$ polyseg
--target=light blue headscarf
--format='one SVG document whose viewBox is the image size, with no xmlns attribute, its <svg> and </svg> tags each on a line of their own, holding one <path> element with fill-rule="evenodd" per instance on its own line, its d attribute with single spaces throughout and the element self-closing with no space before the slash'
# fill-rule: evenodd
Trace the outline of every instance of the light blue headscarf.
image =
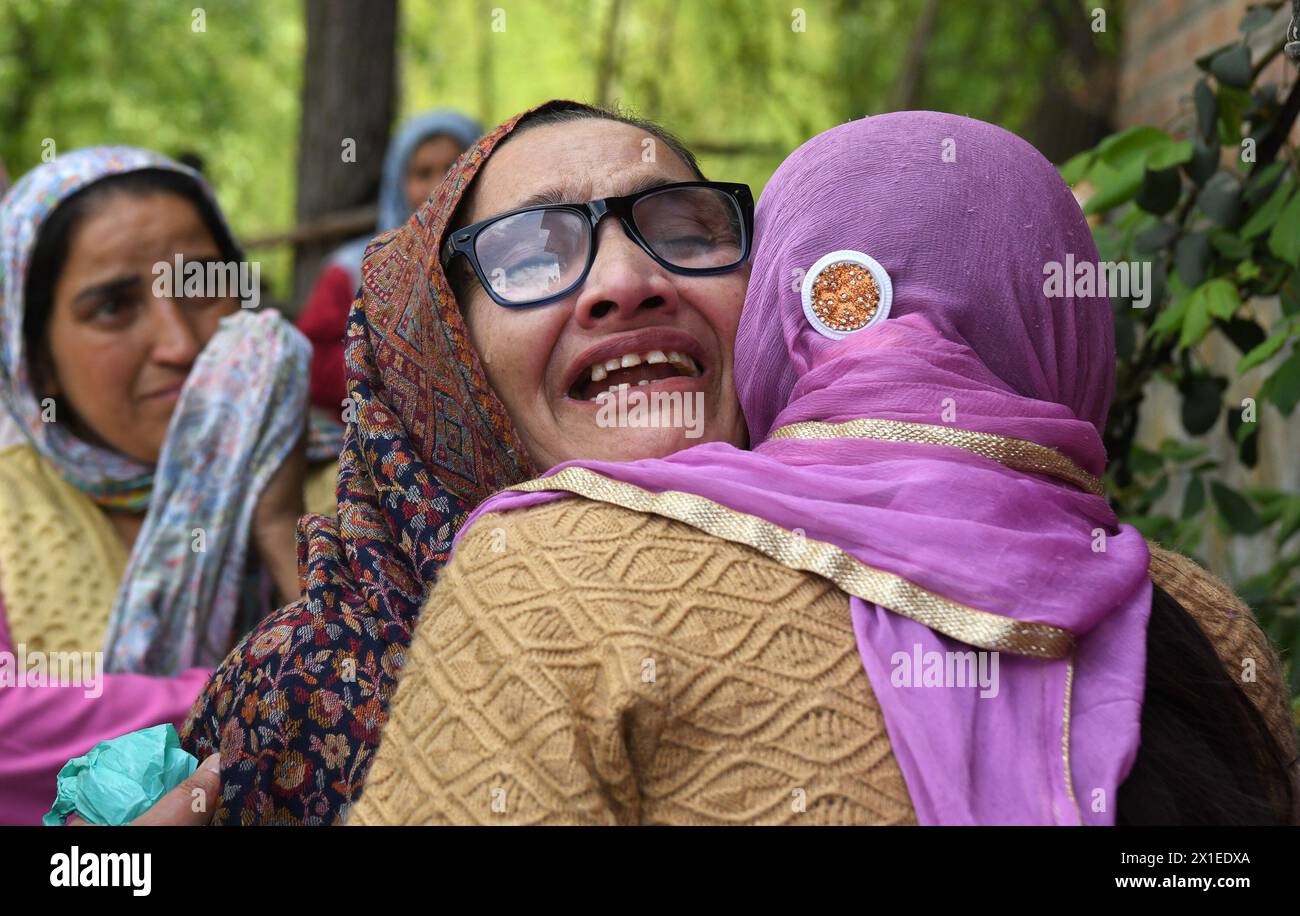
<svg viewBox="0 0 1300 916">
<path fill-rule="evenodd" d="M 376 232 L 381 233 L 399 226 L 413 213 L 406 200 L 405 180 L 408 161 L 420 144 L 433 137 L 445 135 L 455 140 L 463 150 L 469 148 L 483 132 L 479 124 L 461 113 L 450 109 L 437 109 L 413 116 L 404 122 L 390 143 L 385 158 L 380 188 L 379 213 Z"/>
<path fill-rule="evenodd" d="M 444 135 L 452 138 L 464 149 L 468 149 L 482 133 L 482 127 L 469 117 L 451 109 L 438 109 L 412 116 L 403 123 L 390 142 L 385 156 L 379 192 L 379 209 L 375 235 L 401 226 L 413 212 L 406 199 L 405 182 L 407 166 L 411 156 L 422 143 L 431 138 Z M 351 273 L 354 287 L 359 283 L 361 262 L 373 234 L 349 240 L 334 251 L 329 260 L 330 264 L 342 267 Z"/>
</svg>

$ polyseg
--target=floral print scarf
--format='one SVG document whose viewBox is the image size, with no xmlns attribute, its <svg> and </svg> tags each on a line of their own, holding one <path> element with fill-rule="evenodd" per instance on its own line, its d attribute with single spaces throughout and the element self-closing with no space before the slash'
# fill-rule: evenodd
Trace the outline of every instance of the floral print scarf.
<svg viewBox="0 0 1300 916">
<path fill-rule="evenodd" d="M 365 257 L 360 294 L 350 314 L 345 343 L 346 377 L 353 409 L 340 462 L 337 520 L 310 516 L 300 528 L 299 557 L 305 595 L 251 632 L 222 664 L 197 702 L 182 734 L 183 746 L 199 758 L 220 751 L 223 787 L 214 824 L 329 824 L 338 822 L 362 789 L 422 602 L 448 557 L 453 536 L 471 510 L 493 492 L 535 475 L 531 463 L 471 344 L 439 257 L 441 241 L 470 183 L 496 147 L 530 111 L 503 123 L 464 153 L 429 200 L 403 227 L 375 238 Z"/>
</svg>

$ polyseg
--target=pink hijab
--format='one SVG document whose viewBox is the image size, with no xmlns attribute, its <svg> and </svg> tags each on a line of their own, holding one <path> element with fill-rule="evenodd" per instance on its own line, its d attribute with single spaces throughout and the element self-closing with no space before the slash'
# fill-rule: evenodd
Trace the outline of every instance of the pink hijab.
<svg viewBox="0 0 1300 916">
<path fill-rule="evenodd" d="M 624 463 L 574 462 L 487 501 L 470 517 L 523 506 L 576 493 L 679 519 L 831 579 L 847 591 L 858 647 L 921 824 L 1114 824 L 1117 790 L 1131 768 L 1138 746 L 1151 589 L 1146 545 L 1136 529 L 1121 525 L 1099 490 L 1106 457 L 1101 439 L 1115 371 L 1110 305 L 1103 297 L 1044 297 L 1044 264 L 1098 260 L 1089 227 L 1056 170 L 1026 142 L 991 124 L 945 114 L 905 111 L 851 122 L 814 137 L 783 162 L 759 201 L 753 272 L 736 341 L 736 384 L 751 434 L 751 452 L 715 442 L 659 459 Z M 813 329 L 803 312 L 799 280 L 823 254 L 847 249 L 874 257 L 892 277 L 893 303 L 889 319 L 835 341 Z M 923 677 L 937 658 L 948 668 L 969 652 L 982 653 L 997 682 L 987 689 Z"/>
</svg>

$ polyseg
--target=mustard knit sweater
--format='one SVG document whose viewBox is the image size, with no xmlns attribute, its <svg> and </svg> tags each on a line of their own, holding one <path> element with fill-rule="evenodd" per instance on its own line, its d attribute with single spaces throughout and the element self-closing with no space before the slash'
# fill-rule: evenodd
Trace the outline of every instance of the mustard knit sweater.
<svg viewBox="0 0 1300 916">
<path fill-rule="evenodd" d="M 129 559 L 125 546 L 102 509 L 87 496 L 59 476 L 55 468 L 24 443 L 0 450 L 0 516 L 6 523 L 0 539 L 0 623 L 6 624 L 12 644 L 24 644 L 28 651 L 95 651 L 102 648 L 109 615 Z M 304 502 L 309 512 L 334 515 L 337 462 L 310 469 L 304 488 Z"/>
<path fill-rule="evenodd" d="M 424 607 L 363 796 L 347 818 L 353 824 L 915 824 L 913 807 L 857 650 L 846 594 L 823 578 L 787 568 L 748 547 L 720 540 L 677 521 L 571 497 L 529 509 L 482 517 L 463 539 Z M 1243 655 L 1257 659 L 1257 681 L 1242 684 L 1292 758 L 1295 745 L 1280 665 L 1250 612 L 1224 585 L 1186 558 L 1152 547 L 1151 576 L 1198 619 L 1229 671 L 1239 677 Z"/>
</svg>

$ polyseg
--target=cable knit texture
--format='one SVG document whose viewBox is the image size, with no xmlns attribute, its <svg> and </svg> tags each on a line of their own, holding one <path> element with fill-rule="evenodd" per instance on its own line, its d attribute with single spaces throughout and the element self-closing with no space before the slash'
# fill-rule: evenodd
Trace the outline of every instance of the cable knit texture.
<svg viewBox="0 0 1300 916">
<path fill-rule="evenodd" d="M 845 594 L 821 578 L 788 569 L 746 547 L 724 542 L 678 522 L 576 498 L 482 518 L 461 542 L 425 606 L 364 793 L 347 818 L 348 824 L 915 824 L 911 802 L 857 652 Z M 1186 558 L 1152 546 L 1152 575 L 1203 625 L 1229 671 L 1240 676 L 1242 657 L 1256 658 L 1257 681 L 1242 684 L 1291 754 L 1295 746 L 1277 658 L 1251 614 L 1227 587 Z"/>
<path fill-rule="evenodd" d="M 424 610 L 363 799 L 353 809 L 349 823 L 598 824 L 779 824 L 914 823 L 910 802 L 858 655 L 844 594 L 831 584 L 674 521 L 577 498 L 484 518 L 459 545 Z"/>
</svg>

